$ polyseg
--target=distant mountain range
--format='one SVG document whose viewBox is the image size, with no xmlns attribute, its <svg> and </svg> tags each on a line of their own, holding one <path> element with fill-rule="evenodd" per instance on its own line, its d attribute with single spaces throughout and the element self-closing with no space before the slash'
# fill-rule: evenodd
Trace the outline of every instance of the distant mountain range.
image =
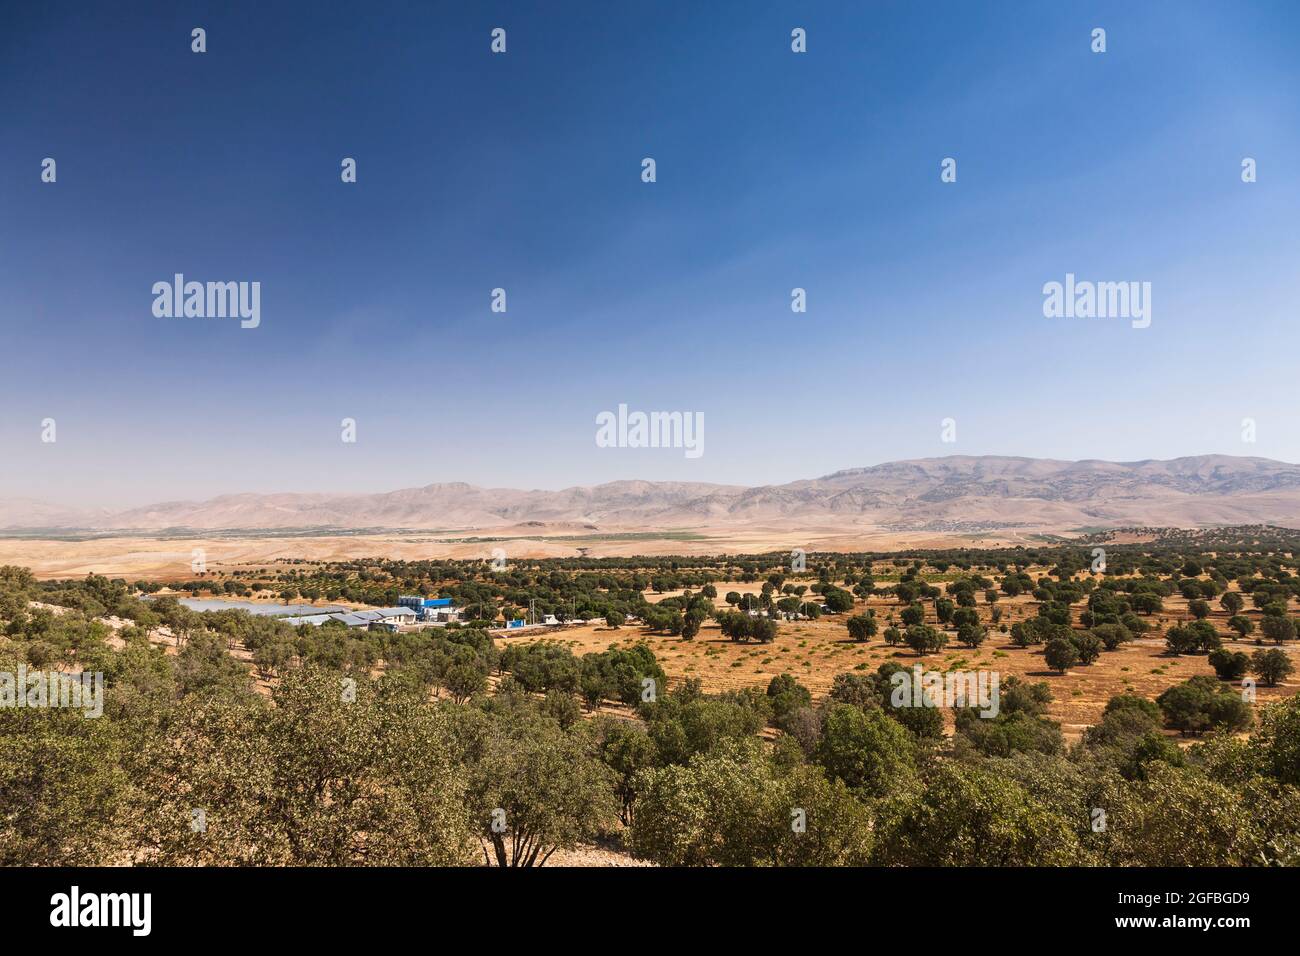
<svg viewBox="0 0 1300 956">
<path fill-rule="evenodd" d="M 691 482 L 624 481 L 552 491 L 483 488 L 461 483 L 447 483 L 374 494 L 250 493 L 226 495 L 199 502 L 173 501 L 118 512 L 77 511 L 30 499 L 0 500 L 0 529 L 102 530 L 441 529 L 492 529 L 528 523 L 595 526 L 600 529 L 666 530 L 693 527 L 872 527 L 891 530 L 963 532 L 1010 528 L 1063 531 L 1084 528 L 1144 526 L 1193 527 L 1266 523 L 1300 528 L 1300 466 L 1261 458 L 1208 455 L 1162 461 L 1112 462 L 1089 460 L 1075 462 L 1000 456 L 957 456 L 886 463 L 783 484 L 752 487 Z"/>
</svg>

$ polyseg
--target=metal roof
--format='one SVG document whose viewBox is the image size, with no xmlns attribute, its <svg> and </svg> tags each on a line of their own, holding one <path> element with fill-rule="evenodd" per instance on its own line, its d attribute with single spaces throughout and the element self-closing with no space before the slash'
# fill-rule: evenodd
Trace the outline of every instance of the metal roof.
<svg viewBox="0 0 1300 956">
<path fill-rule="evenodd" d="M 292 626 L 297 626 L 303 624 L 309 624 L 315 626 L 319 626 L 326 621 L 335 617 L 336 615 L 328 613 L 321 614 L 290 616 L 278 619 Z"/>
<path fill-rule="evenodd" d="M 372 622 L 371 618 L 362 616 L 354 613 L 342 613 L 330 615 L 331 619 L 339 621 L 350 627 L 365 626 Z"/>
<path fill-rule="evenodd" d="M 407 607 L 388 607 L 390 608 L 366 609 L 350 612 L 337 612 L 333 613 L 283 617 L 278 619 L 292 626 L 303 624 L 319 626 L 330 620 L 338 621 L 350 627 L 359 627 L 382 621 L 389 618 L 400 616 L 410 617 L 415 615 L 414 609 Z"/>
</svg>

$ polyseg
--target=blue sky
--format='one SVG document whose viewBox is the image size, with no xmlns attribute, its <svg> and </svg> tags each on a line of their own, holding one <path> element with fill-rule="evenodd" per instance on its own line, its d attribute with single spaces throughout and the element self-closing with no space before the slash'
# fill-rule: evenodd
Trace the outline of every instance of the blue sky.
<svg viewBox="0 0 1300 956">
<path fill-rule="evenodd" d="M 3 333 L 0 494 L 111 506 L 239 491 L 375 491 L 445 481 L 555 488 L 625 478 L 774 483 L 888 460 L 957 453 L 1130 460 L 1218 452 L 1300 460 L 1300 379 L 1295 372 L 1300 204 L 1300 8 L 1292 3 L 708 3 L 136 4 L 124 12 L 53 3 L 0 13 L 0 329 Z M 155 318 L 150 287 L 180 271 L 189 279 L 262 282 L 261 327 L 245 331 L 233 320 Z M 1042 286 L 1070 272 L 1083 279 L 1152 282 L 1152 327 L 1136 331 L 1123 319 L 1044 319 Z M 706 453 L 595 447 L 595 415 L 618 407 L 703 412 Z M 358 183 L 340 182 L 341 158 L 357 158 Z M 491 55 L 489 32 L 507 29 L 507 54 Z M 790 52 L 791 28 L 807 29 L 808 53 Z M 207 29 L 208 53 L 190 52 L 192 27 Z M 488 310 L 493 287 L 507 289 L 508 313 Z M 808 313 L 790 312 L 794 286 L 808 289 Z M 940 161 L 957 158 L 958 182 L 940 183 Z M 341 418 L 357 420 L 357 443 L 339 441 Z M 1242 184 L 1240 162 L 1257 159 L 1259 182 Z M 1090 52 L 1092 28 L 1107 29 L 1107 53 Z M 957 443 L 940 442 L 940 420 L 957 420 Z M 45 156 L 57 159 L 58 182 L 39 181 Z M 640 182 L 644 156 L 656 158 L 658 182 Z M 1257 443 L 1240 441 L 1244 417 L 1257 420 Z M 57 421 L 57 442 L 40 442 L 44 418 Z"/>
</svg>

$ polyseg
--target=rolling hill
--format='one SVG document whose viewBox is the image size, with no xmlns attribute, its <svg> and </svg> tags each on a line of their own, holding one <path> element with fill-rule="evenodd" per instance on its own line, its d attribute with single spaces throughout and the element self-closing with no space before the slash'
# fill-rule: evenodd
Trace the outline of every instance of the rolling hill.
<svg viewBox="0 0 1300 956">
<path fill-rule="evenodd" d="M 1300 527 L 1300 466 L 1261 458 L 1208 455 L 1161 461 L 1071 461 L 995 456 L 960 456 L 893 462 L 777 485 L 751 487 L 691 482 L 620 481 L 553 491 L 485 488 L 462 483 L 442 483 L 375 494 L 249 493 L 225 495 L 203 501 L 172 501 L 113 513 L 79 511 L 29 499 L 0 500 L 0 528 L 8 530 L 134 530 L 189 529 L 198 531 L 297 529 L 492 529 L 531 522 L 627 529 L 661 530 L 699 526 L 841 526 L 923 531 L 976 531 L 1003 528 L 1066 530 L 1088 527 L 1153 526 L 1190 527 L 1265 523 Z"/>
</svg>

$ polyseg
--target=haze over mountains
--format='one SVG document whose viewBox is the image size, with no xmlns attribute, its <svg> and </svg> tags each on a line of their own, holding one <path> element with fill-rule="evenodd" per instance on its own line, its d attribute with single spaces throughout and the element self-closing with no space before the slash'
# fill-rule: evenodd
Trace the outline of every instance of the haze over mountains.
<svg viewBox="0 0 1300 956">
<path fill-rule="evenodd" d="M 670 530 L 697 527 L 820 525 L 924 531 L 972 531 L 1013 528 L 1066 531 L 1086 527 L 1159 526 L 1195 527 L 1265 523 L 1300 527 L 1300 466 L 1261 458 L 1208 455 L 1162 461 L 1114 462 L 1091 460 L 1077 462 L 1000 456 L 956 456 L 887 463 L 784 484 L 753 487 L 692 482 L 623 481 L 551 491 L 483 488 L 461 483 L 443 483 L 376 494 L 250 493 L 226 495 L 199 502 L 175 501 L 117 512 L 78 511 L 30 499 L 0 500 L 0 529 L 98 530 L 444 529 L 449 530 L 504 528 L 528 522 L 616 529 Z"/>
</svg>

